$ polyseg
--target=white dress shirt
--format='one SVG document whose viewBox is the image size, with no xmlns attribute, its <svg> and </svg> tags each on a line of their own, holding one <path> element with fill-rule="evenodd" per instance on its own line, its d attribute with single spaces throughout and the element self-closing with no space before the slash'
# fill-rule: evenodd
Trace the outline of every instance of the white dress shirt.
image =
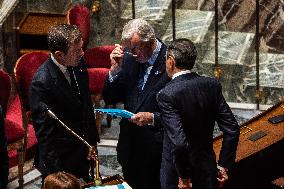
<svg viewBox="0 0 284 189">
<path fill-rule="evenodd" d="M 179 76 L 190 73 L 192 72 L 189 70 L 183 70 L 185 71 L 181 71 L 176 73 L 172 76 L 172 80 L 173 79 Z"/>
<path fill-rule="evenodd" d="M 51 57 L 52 61 L 56 64 L 54 65 L 57 65 L 64 75 L 67 80 L 70 85 L 71 83 L 71 81 L 69 73 L 66 66 L 64 66 L 58 63 L 58 62 L 54 57 L 52 53 L 51 52 Z"/>
</svg>

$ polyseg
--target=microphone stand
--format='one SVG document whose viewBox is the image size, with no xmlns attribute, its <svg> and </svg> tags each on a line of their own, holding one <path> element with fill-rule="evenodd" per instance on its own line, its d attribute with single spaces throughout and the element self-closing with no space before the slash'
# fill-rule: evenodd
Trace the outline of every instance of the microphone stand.
<svg viewBox="0 0 284 189">
<path fill-rule="evenodd" d="M 57 117 L 52 111 L 48 109 L 47 112 L 49 116 L 56 120 L 64 127 L 69 131 L 77 138 L 83 142 L 89 149 L 93 149 L 93 146 L 92 146 L 85 140 L 80 136 L 72 130 Z"/>
<path fill-rule="evenodd" d="M 95 171 L 91 170 L 92 175 L 94 178 L 94 186 L 98 186 L 102 185 L 102 180 L 99 173 L 99 164 L 98 157 L 96 151 L 93 146 L 92 146 L 85 140 L 75 132 L 71 129 L 64 123 L 49 109 L 47 109 L 47 112 L 50 117 L 56 120 L 66 129 L 70 132 L 78 139 L 84 143 L 89 149 L 91 154 L 90 157 L 91 160 L 96 163 L 96 173 L 94 177 L 94 172 Z"/>
</svg>

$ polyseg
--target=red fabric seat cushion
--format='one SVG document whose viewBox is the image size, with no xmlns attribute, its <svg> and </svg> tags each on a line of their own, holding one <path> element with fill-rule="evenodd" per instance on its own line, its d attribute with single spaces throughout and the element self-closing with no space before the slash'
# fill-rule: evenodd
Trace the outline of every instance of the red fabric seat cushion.
<svg viewBox="0 0 284 189">
<path fill-rule="evenodd" d="M 24 137 L 24 129 L 21 127 L 22 126 L 9 119 L 6 119 L 5 122 L 5 132 L 7 139 L 7 143 L 9 144 L 18 140 Z"/>
<path fill-rule="evenodd" d="M 37 141 L 33 127 L 30 123 L 28 126 L 28 138 L 26 154 L 25 160 L 32 158 L 34 155 L 36 148 Z M 17 165 L 18 160 L 17 159 L 17 150 L 15 149 L 8 151 L 9 163 L 9 168 L 10 168 Z"/>
<path fill-rule="evenodd" d="M 7 139 L 8 144 L 16 141 L 24 137 L 24 129 L 22 126 L 22 118 L 20 101 L 19 96 L 16 96 L 11 102 L 8 108 L 5 121 L 5 132 Z"/>
<path fill-rule="evenodd" d="M 89 86 L 91 94 L 95 94 L 102 93 L 102 92 L 104 85 L 106 79 L 107 79 L 109 71 L 109 69 L 105 68 L 91 68 L 87 69 L 89 77 Z"/>
<path fill-rule="evenodd" d="M 13 99 L 12 99 L 10 104 L 8 108 L 5 123 L 5 133 L 7 137 L 8 145 L 21 139 L 24 137 L 24 130 L 22 126 L 22 118 L 20 102 L 19 96 L 17 96 Z M 29 159 L 33 157 L 35 150 L 37 142 L 37 141 L 34 130 L 32 124 L 28 124 L 28 137 L 26 155 L 26 159 Z M 13 166 L 17 165 L 18 160 L 17 159 L 17 151 L 16 149 L 12 149 L 8 151 L 9 163 L 9 167 L 13 167 Z"/>
<path fill-rule="evenodd" d="M 30 53 L 25 54 L 18 59 L 18 60 L 15 67 L 15 71 L 17 83 L 22 94 L 21 98 L 22 96 L 23 103 L 26 109 L 29 103 L 28 100 L 29 88 L 35 73 L 42 63 L 43 63 L 48 59 L 49 55 L 48 53 L 44 52 L 39 52 L 35 51 Z"/>
<path fill-rule="evenodd" d="M 113 50 L 116 47 L 113 45 L 111 46 L 100 46 L 92 48 L 87 49 L 84 53 L 84 58 L 88 67 L 91 68 L 109 68 L 111 67 L 110 54 Z"/>
<path fill-rule="evenodd" d="M 72 7 L 71 8 L 68 12 L 68 20 L 69 24 L 76 25 L 77 25 L 82 33 L 83 47 L 83 49 L 86 49 L 87 46 L 89 41 L 90 27 L 90 10 L 85 6 L 81 4 L 77 4 Z"/>
</svg>

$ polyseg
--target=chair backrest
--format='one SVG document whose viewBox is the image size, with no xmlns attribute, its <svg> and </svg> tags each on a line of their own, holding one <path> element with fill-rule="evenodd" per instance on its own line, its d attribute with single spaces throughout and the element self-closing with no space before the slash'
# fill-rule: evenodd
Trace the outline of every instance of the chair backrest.
<svg viewBox="0 0 284 189">
<path fill-rule="evenodd" d="M 5 71 L 1 70 L 0 71 L 0 104 L 2 107 L 4 116 L 6 114 L 8 102 L 10 96 L 11 90 L 11 81 L 9 76 Z"/>
<path fill-rule="evenodd" d="M 25 110 L 28 110 L 29 104 L 29 99 L 28 101 L 29 93 L 29 88 L 35 73 L 40 66 L 42 64 L 48 59 L 49 55 L 47 52 L 35 51 L 36 52 L 32 52 L 22 55 L 17 61 L 14 70 L 15 75 L 16 79 L 17 88 Z"/>
<path fill-rule="evenodd" d="M 84 54 L 84 58 L 86 63 L 89 68 L 109 68 L 111 67 L 110 54 L 113 50 L 116 47 L 113 45 L 109 46 L 100 46 L 92 48 L 87 49 Z"/>
<path fill-rule="evenodd" d="M 87 47 L 89 41 L 90 27 L 90 10 L 85 6 L 81 4 L 79 4 L 72 6 L 69 10 L 67 16 L 67 20 L 68 24 L 77 25 L 82 33 L 83 46 L 83 50 L 85 50 Z"/>
</svg>

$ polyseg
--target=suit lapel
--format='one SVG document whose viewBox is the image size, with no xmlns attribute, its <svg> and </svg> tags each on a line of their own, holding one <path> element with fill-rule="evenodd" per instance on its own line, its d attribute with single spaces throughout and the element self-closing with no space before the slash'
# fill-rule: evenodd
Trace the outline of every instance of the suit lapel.
<svg viewBox="0 0 284 189">
<path fill-rule="evenodd" d="M 51 59 L 50 60 L 47 65 L 51 76 L 53 79 L 55 87 L 56 85 L 56 90 L 62 95 L 62 99 L 66 99 L 64 100 L 71 102 L 69 103 L 75 106 L 80 106 L 81 104 L 80 100 L 78 98 L 73 92 L 71 87 L 61 70 L 55 65 Z"/>
</svg>

